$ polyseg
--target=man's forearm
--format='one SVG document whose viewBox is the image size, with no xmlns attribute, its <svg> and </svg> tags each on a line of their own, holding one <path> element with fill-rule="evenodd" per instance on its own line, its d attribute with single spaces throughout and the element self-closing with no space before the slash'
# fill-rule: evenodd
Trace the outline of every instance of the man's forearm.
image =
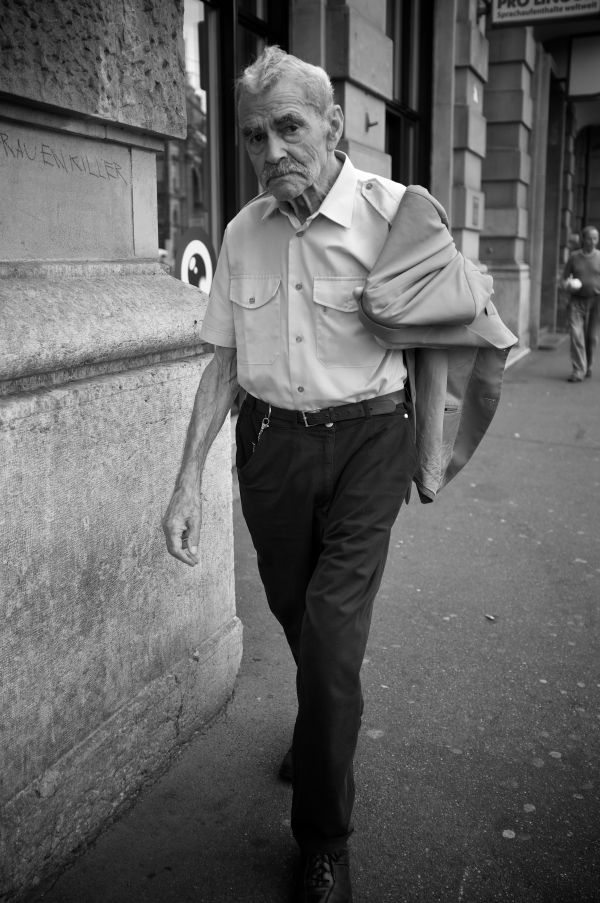
<svg viewBox="0 0 600 903">
<path fill-rule="evenodd" d="M 197 552 L 202 518 L 201 482 L 206 457 L 230 409 L 238 389 L 235 349 L 216 347 L 214 356 L 203 373 L 196 395 L 186 438 L 182 460 L 174 491 L 162 521 L 169 553 L 182 562 L 193 567 L 199 563 Z"/>
<path fill-rule="evenodd" d="M 199 489 L 202 473 L 207 455 L 232 405 L 238 391 L 236 357 L 235 349 L 217 348 L 214 356 L 207 366 L 202 376 L 196 395 L 188 429 L 179 473 L 175 488 Z"/>
</svg>

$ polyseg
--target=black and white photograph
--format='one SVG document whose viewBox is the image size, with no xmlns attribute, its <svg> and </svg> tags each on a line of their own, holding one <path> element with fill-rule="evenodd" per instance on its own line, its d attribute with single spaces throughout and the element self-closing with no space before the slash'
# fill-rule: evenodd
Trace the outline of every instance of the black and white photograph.
<svg viewBox="0 0 600 903">
<path fill-rule="evenodd" d="M 600 903 L 600 0 L 0 0 L 0 903 Z"/>
</svg>

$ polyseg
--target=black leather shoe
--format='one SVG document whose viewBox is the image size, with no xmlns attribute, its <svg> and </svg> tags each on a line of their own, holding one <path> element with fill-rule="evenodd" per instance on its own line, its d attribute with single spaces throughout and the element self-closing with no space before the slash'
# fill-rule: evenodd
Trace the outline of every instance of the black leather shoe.
<svg viewBox="0 0 600 903">
<path fill-rule="evenodd" d="M 290 748 L 285 755 L 280 765 L 279 774 L 280 779 L 287 782 L 292 782 L 293 778 L 293 771 L 292 748 Z"/>
<path fill-rule="evenodd" d="M 307 854 L 304 869 L 302 890 L 300 898 L 301 903 L 352 903 L 352 894 L 350 877 L 349 856 L 347 849 L 336 853 L 317 853 Z"/>
</svg>

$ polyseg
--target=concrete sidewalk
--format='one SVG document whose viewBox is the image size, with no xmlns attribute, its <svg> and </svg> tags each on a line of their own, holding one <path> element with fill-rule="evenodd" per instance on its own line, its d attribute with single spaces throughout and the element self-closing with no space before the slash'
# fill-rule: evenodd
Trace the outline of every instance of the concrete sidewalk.
<svg viewBox="0 0 600 903">
<path fill-rule="evenodd" d="M 394 530 L 388 567 L 378 599 L 363 676 L 367 707 L 357 755 L 356 833 L 352 843 L 355 903 L 591 903 L 600 901 L 600 374 L 580 385 L 569 384 L 568 342 L 551 351 L 536 351 L 507 371 L 502 403 L 491 429 L 470 464 L 431 506 L 414 501 L 401 513 Z M 184 749 L 169 771 L 51 885 L 30 896 L 29 903 L 285 903 L 296 852 L 289 831 L 290 789 L 276 778 L 279 760 L 289 745 L 294 717 L 294 673 L 282 633 L 267 611 L 250 542 L 235 502 L 237 607 L 245 629 L 244 657 L 235 696 L 227 710 Z"/>
</svg>

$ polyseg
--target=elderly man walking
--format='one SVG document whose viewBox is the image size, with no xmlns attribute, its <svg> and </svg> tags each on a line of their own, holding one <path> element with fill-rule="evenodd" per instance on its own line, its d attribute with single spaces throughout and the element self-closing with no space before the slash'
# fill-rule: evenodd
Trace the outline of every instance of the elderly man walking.
<svg viewBox="0 0 600 903">
<path fill-rule="evenodd" d="M 572 371 L 568 381 L 573 383 L 582 382 L 584 378 L 591 378 L 593 360 L 598 341 L 598 332 L 600 316 L 600 250 L 598 250 L 599 232 L 595 227 L 587 226 L 582 231 L 582 247 L 572 251 L 563 272 L 563 286 L 570 294 L 568 305 L 568 317 Z"/>
<path fill-rule="evenodd" d="M 353 763 L 363 706 L 359 674 L 367 642 L 373 604 L 382 577 L 392 527 L 416 471 L 417 459 L 412 408 L 407 392 L 407 363 L 402 349 L 385 348 L 358 317 L 361 293 L 386 241 L 406 188 L 389 180 L 356 170 L 348 158 L 336 150 L 344 125 L 327 73 L 271 46 L 246 70 L 237 83 L 238 119 L 245 146 L 264 191 L 242 209 L 226 229 L 202 330 L 202 339 L 215 345 L 215 354 L 200 380 L 176 485 L 163 522 L 169 553 L 190 566 L 197 565 L 201 515 L 201 478 L 206 455 L 241 387 L 246 393 L 236 425 L 237 457 L 241 504 L 257 554 L 258 565 L 269 606 L 283 628 L 296 665 L 298 708 L 291 754 L 293 779 L 292 830 L 301 852 L 303 865 L 298 897 L 305 903 L 347 903 L 352 900 L 348 850 L 354 799 Z"/>
</svg>

